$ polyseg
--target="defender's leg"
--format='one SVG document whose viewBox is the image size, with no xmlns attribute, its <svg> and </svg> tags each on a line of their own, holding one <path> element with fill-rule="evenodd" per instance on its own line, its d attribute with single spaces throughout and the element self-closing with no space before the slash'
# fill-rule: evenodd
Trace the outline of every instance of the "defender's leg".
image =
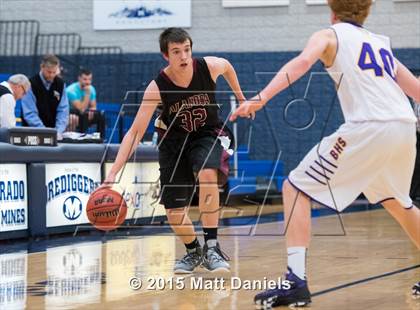
<svg viewBox="0 0 420 310">
<path fill-rule="evenodd" d="M 420 210 L 414 206 L 408 209 L 403 207 L 399 202 L 394 199 L 388 200 L 382 203 L 384 207 L 396 220 L 401 226 L 416 246 L 420 251 Z"/>
<path fill-rule="evenodd" d="M 258 308 L 263 309 L 278 306 L 306 306 L 311 302 L 311 298 L 306 279 L 306 250 L 310 244 L 311 226 L 311 216 L 310 201 L 308 197 L 295 189 L 287 180 L 283 184 L 283 198 L 285 218 L 286 238 L 288 257 L 288 272 L 285 279 L 290 282 L 290 287 L 281 287 L 263 292 L 255 296 L 254 301 Z"/>
</svg>

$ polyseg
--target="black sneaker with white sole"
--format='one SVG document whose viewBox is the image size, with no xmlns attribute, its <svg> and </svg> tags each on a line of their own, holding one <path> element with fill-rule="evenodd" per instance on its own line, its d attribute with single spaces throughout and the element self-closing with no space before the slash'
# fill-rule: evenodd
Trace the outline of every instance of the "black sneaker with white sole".
<svg viewBox="0 0 420 310">
<path fill-rule="evenodd" d="M 412 295 L 414 299 L 420 299 L 420 282 L 417 282 L 412 288 Z"/>
<path fill-rule="evenodd" d="M 283 285 L 275 289 L 271 289 L 258 294 L 254 297 L 254 301 L 257 309 L 270 309 L 273 307 L 284 306 L 301 307 L 305 307 L 311 303 L 311 295 L 308 288 L 307 281 L 301 279 L 294 274 L 290 268 L 288 268 L 288 273 L 286 274 L 286 278 L 288 285 Z"/>
</svg>

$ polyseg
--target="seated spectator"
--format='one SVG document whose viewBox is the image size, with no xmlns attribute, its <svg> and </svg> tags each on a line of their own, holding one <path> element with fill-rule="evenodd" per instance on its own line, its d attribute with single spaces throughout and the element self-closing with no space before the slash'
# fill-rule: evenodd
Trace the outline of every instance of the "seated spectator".
<svg viewBox="0 0 420 310">
<path fill-rule="evenodd" d="M 28 79 L 25 75 L 21 74 L 17 74 L 9 77 L 8 81 L 0 82 L 0 127 L 4 127 L 8 128 L 16 126 L 16 122 L 15 109 L 16 101 L 22 98 L 30 89 L 31 85 Z"/>
<path fill-rule="evenodd" d="M 22 104 L 23 118 L 22 122 L 23 126 L 55 128 L 59 134 L 63 133 L 67 126 L 68 121 L 69 107 L 67 96 L 65 90 L 65 83 L 58 75 L 60 71 L 59 67 L 60 63 L 58 58 L 53 55 L 46 55 L 43 58 L 40 68 L 40 72 L 30 79 L 32 89 L 22 98 Z"/>
<path fill-rule="evenodd" d="M 101 137 L 104 138 L 105 132 L 105 119 L 103 114 L 96 110 L 96 91 L 92 83 L 92 71 L 83 68 L 78 75 L 78 81 L 72 84 L 66 88 L 67 95 L 69 99 L 70 107 L 69 129 L 72 131 L 86 132 L 90 125 L 95 124 L 97 125 L 97 131 L 100 132 Z"/>
</svg>

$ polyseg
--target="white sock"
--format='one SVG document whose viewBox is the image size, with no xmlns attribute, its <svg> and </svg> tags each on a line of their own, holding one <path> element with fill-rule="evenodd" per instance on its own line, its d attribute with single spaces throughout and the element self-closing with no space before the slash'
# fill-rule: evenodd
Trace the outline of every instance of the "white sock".
<svg viewBox="0 0 420 310">
<path fill-rule="evenodd" d="M 288 259 L 288 266 L 291 270 L 292 268 L 293 273 L 301 279 L 306 281 L 306 248 L 304 247 L 289 247 L 288 249 L 287 247 Z"/>
</svg>

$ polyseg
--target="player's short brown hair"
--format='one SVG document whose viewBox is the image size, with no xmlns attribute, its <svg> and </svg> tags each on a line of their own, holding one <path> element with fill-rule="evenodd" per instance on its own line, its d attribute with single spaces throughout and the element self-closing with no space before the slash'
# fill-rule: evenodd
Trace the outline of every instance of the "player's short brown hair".
<svg viewBox="0 0 420 310">
<path fill-rule="evenodd" d="M 372 0 L 328 0 L 328 4 L 333 12 L 334 12 L 339 20 L 345 22 L 352 22 L 357 24 L 362 25 L 370 12 L 370 8 L 372 4 Z"/>
<path fill-rule="evenodd" d="M 189 40 L 192 49 L 192 47 L 193 43 L 191 37 L 184 29 L 180 28 L 172 27 L 173 28 L 168 28 L 162 32 L 159 38 L 160 48 L 161 52 L 164 54 L 168 54 L 168 47 L 169 43 L 183 43 L 188 40 Z"/>
</svg>

